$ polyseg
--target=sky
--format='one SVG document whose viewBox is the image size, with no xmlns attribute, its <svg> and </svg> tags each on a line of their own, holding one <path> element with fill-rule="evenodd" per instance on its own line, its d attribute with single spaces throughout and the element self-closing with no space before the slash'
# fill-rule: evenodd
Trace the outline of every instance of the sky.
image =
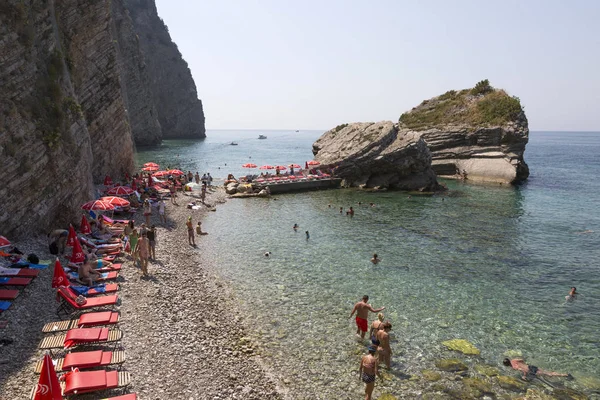
<svg viewBox="0 0 600 400">
<path fill-rule="evenodd" d="M 531 130 L 600 131 L 600 1 L 510 0 L 425 0 L 421 1 L 385 0 L 370 1 L 346 0 L 228 0 L 224 1 L 156 0 L 159 15 L 166 23 L 172 38 L 188 63 L 204 108 L 207 129 L 330 129 L 342 123 L 393 120 L 422 101 L 452 89 L 471 88 L 482 78 L 522 100 Z"/>
</svg>

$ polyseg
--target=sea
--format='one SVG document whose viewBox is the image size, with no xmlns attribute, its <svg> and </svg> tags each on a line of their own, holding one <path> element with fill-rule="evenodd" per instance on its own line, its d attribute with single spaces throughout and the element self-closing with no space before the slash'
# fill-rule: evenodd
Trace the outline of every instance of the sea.
<svg viewBox="0 0 600 400">
<path fill-rule="evenodd" d="M 293 398 L 359 398 L 364 389 L 356 373 L 367 344 L 356 339 L 354 320 L 349 318 L 353 306 L 365 293 L 374 307 L 385 307 L 384 315 L 393 325 L 393 367 L 382 384 L 378 380 L 376 392 L 400 395 L 407 388 L 418 394 L 435 390 L 418 378 L 424 369 L 435 369 L 435 360 L 456 357 L 470 365 L 491 364 L 503 374 L 517 376 L 501 364 L 504 356 L 523 356 L 528 363 L 544 369 L 571 373 L 576 379 L 570 382 L 552 381 L 593 395 L 600 387 L 600 216 L 597 205 L 600 198 L 600 132 L 531 132 L 524 156 L 532 175 L 520 186 L 474 184 L 444 179 L 449 192 L 428 196 L 393 191 L 374 193 L 349 188 L 281 195 L 270 198 L 231 199 L 205 218 L 202 226 L 210 235 L 202 237 L 198 252 L 232 288 L 236 300 L 251 322 L 251 337 L 260 344 L 263 359 Z M 148 161 L 201 174 L 209 172 L 219 185 L 230 172 L 237 177 L 261 170 L 241 168 L 244 163 L 279 165 L 302 164 L 313 158 L 312 144 L 323 131 L 209 130 L 205 140 L 165 140 L 161 146 L 137 150 L 138 165 Z M 443 340 L 466 339 L 482 351 L 479 357 L 469 357 L 446 350 Z M 575 301 L 564 301 L 572 285 L 579 294 Z M 338 210 L 352 206 L 355 211 L 353 218 Z M 369 261 L 375 252 L 382 261 L 376 266 Z"/>
</svg>

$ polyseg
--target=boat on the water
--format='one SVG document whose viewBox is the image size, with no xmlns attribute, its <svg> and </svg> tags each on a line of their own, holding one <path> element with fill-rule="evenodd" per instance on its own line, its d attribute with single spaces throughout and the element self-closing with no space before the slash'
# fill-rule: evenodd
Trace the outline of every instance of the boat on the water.
<svg viewBox="0 0 600 400">
<path fill-rule="evenodd" d="M 238 145 L 238 143 L 232 141 L 230 144 L 231 145 Z"/>
<path fill-rule="evenodd" d="M 258 138 L 259 139 L 267 139 L 267 136 L 263 135 L 259 135 Z"/>
</svg>

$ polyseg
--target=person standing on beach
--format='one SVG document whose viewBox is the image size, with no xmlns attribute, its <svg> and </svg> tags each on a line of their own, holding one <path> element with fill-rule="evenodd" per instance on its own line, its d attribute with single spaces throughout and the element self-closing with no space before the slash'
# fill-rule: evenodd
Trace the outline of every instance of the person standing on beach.
<svg viewBox="0 0 600 400">
<path fill-rule="evenodd" d="M 196 184 L 200 184 L 200 177 L 198 171 L 195 174 L 194 179 L 195 177 L 195 182 Z"/>
<path fill-rule="evenodd" d="M 156 244 L 157 234 L 155 225 L 152 225 L 148 231 L 147 232 L 147 236 L 149 243 L 150 255 L 150 259 L 154 261 L 156 260 Z"/>
<path fill-rule="evenodd" d="M 192 222 L 192 216 L 188 217 L 186 224 L 188 235 L 188 243 L 193 246 L 195 247 L 196 246 L 195 241 L 194 228 Z"/>
<path fill-rule="evenodd" d="M 147 237 L 147 233 L 143 233 L 137 244 L 137 252 L 139 255 L 140 261 L 140 265 L 144 277 L 148 276 L 148 261 L 150 253 L 150 246 L 149 241 Z"/>
<path fill-rule="evenodd" d="M 364 295 L 361 301 L 355 304 L 350 315 L 350 319 L 356 312 L 356 320 L 357 330 L 356 335 L 361 337 L 363 340 L 368 328 L 368 319 L 367 321 L 369 311 L 374 313 L 378 313 L 384 310 L 386 308 L 384 307 L 375 310 L 368 302 L 370 296 Z"/>
<path fill-rule="evenodd" d="M 188 182 L 192 182 L 194 177 L 193 173 L 190 171 L 188 171 L 187 178 Z"/>
<path fill-rule="evenodd" d="M 368 354 L 362 357 L 359 370 L 359 378 L 366 384 L 365 393 L 365 400 L 372 400 L 372 393 L 374 389 L 376 377 L 379 375 L 378 368 L 378 361 L 375 355 L 377 347 L 372 345 L 368 347 Z"/>
<path fill-rule="evenodd" d="M 132 233 L 129 235 L 129 239 L 130 247 L 132 258 L 134 265 L 136 265 L 138 260 L 137 245 L 139 238 L 137 229 L 133 229 Z"/>
<path fill-rule="evenodd" d="M 207 183 L 210 188 L 212 185 L 213 178 L 212 177 L 209 172 L 207 175 Z"/>
<path fill-rule="evenodd" d="M 163 198 L 161 197 L 158 204 L 159 218 L 160 222 L 165 224 L 167 223 L 166 216 L 166 205 Z"/>
<path fill-rule="evenodd" d="M 201 188 L 201 200 L 203 204 L 205 201 L 207 188 L 206 184 L 203 184 Z"/>
<path fill-rule="evenodd" d="M 171 184 L 169 188 L 171 197 L 171 200 L 172 204 L 177 205 L 176 198 L 177 196 L 175 184 Z"/>
<path fill-rule="evenodd" d="M 144 201 L 143 210 L 144 218 L 145 216 L 146 225 L 150 225 L 150 219 L 152 212 L 152 207 L 148 199 L 145 199 Z"/>
<path fill-rule="evenodd" d="M 68 237 L 68 230 L 62 229 L 56 229 L 48 234 L 48 238 L 50 242 L 49 244 L 53 247 L 52 244 L 56 245 L 57 253 L 64 254 L 66 242 Z"/>
</svg>

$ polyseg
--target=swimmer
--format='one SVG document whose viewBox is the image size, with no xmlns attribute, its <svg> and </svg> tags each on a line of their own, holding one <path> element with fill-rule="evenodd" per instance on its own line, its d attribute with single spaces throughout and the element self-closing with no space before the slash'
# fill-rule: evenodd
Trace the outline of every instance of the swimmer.
<svg viewBox="0 0 600 400">
<path fill-rule="evenodd" d="M 299 227 L 299 225 L 298 224 L 294 224 L 293 227 L 294 230 L 297 231 Z"/>
<path fill-rule="evenodd" d="M 570 374 L 566 374 L 549 371 L 544 370 L 535 366 L 526 364 L 525 360 L 521 358 L 511 359 L 506 358 L 503 360 L 503 364 L 510 367 L 523 373 L 522 378 L 525 380 L 530 380 L 527 378 L 533 378 L 533 377 L 542 375 L 554 377 L 570 377 Z"/>
<path fill-rule="evenodd" d="M 375 253 L 374 252 L 373 257 L 370 261 L 374 264 L 378 264 L 381 260 L 382 259 L 379 259 L 377 254 Z"/>
<path fill-rule="evenodd" d="M 328 204 L 328 208 L 331 208 L 331 204 Z"/>
<path fill-rule="evenodd" d="M 371 208 L 372 207 L 375 207 L 375 204 L 374 203 L 370 203 Z"/>
<path fill-rule="evenodd" d="M 362 202 L 359 201 L 358 204 L 359 206 L 362 205 Z"/>
<path fill-rule="evenodd" d="M 575 300 L 578 294 L 576 291 L 576 287 L 571 287 L 569 294 L 566 297 L 565 295 L 565 299 L 567 302 Z"/>
<path fill-rule="evenodd" d="M 349 209 L 346 213 L 346 215 L 348 215 L 352 217 L 353 217 L 354 213 L 353 207 L 349 207 Z"/>
<path fill-rule="evenodd" d="M 343 207 L 340 207 L 340 212 L 339 210 L 340 214 L 343 214 Z"/>
<path fill-rule="evenodd" d="M 308 229 L 307 231 L 305 231 L 307 241 L 310 237 L 310 235 Z"/>
<path fill-rule="evenodd" d="M 265 257 L 269 257 L 271 254 L 271 252 L 269 251 L 265 252 L 264 255 Z"/>
</svg>

